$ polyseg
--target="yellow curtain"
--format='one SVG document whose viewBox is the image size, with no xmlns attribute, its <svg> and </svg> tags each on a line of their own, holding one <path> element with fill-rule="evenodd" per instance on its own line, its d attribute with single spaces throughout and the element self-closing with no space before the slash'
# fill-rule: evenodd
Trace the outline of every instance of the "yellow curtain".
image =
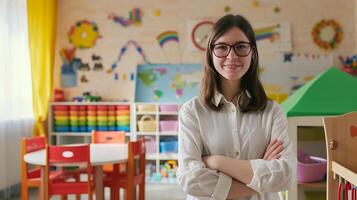
<svg viewBox="0 0 357 200">
<path fill-rule="evenodd" d="M 28 18 L 29 40 L 31 64 L 32 68 L 33 104 L 36 123 L 34 129 L 34 135 L 39 135 L 46 134 L 45 124 L 47 116 L 48 108 L 52 93 L 53 75 L 54 56 L 55 46 L 56 18 L 57 4 L 57 0 L 27 0 L 28 12 Z"/>
</svg>

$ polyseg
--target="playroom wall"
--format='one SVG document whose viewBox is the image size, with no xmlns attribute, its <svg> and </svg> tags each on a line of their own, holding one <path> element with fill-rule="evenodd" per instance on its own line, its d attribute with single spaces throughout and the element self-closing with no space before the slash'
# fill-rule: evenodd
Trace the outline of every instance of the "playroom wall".
<svg viewBox="0 0 357 200">
<path fill-rule="evenodd" d="M 65 94 L 67 101 L 76 96 L 80 96 L 84 92 L 88 91 L 96 95 L 102 96 L 104 100 L 125 100 L 134 101 L 135 79 L 130 80 L 130 75 L 135 73 L 137 64 L 144 62 L 143 58 L 138 54 L 133 46 L 129 46 L 127 51 L 111 74 L 107 72 L 115 61 L 121 48 L 130 40 L 136 41 L 143 49 L 147 59 L 152 63 L 167 63 L 171 64 L 186 63 L 203 63 L 203 53 L 194 48 L 189 37 L 194 23 L 203 20 L 215 20 L 227 13 L 241 14 L 249 19 L 255 29 L 263 24 L 283 23 L 288 22 L 290 26 L 292 53 L 296 54 L 329 56 L 333 58 L 331 65 L 339 66 L 338 55 L 350 55 L 356 52 L 357 29 L 355 25 L 357 19 L 356 8 L 357 0 L 345 0 L 341 1 L 331 0 L 302 0 L 298 1 L 292 0 L 225 0 L 221 1 L 211 0 L 152 0 L 148 1 L 110 0 L 103 1 L 87 0 L 59 0 L 58 5 L 56 50 L 54 72 L 54 87 L 65 89 Z M 59 53 L 61 48 L 68 48 L 73 45 L 69 42 L 68 34 L 70 27 L 80 20 L 88 20 L 96 23 L 101 37 L 96 42 L 94 47 L 87 49 L 77 49 L 75 55 L 93 67 L 94 63 L 91 59 L 92 54 L 100 55 L 104 69 L 100 71 L 78 72 L 78 79 L 76 87 L 61 87 L 61 66 L 63 62 Z M 337 48 L 331 51 L 325 51 L 314 44 L 310 33 L 315 23 L 323 19 L 332 19 L 338 22 L 342 27 L 344 35 L 342 42 Z M 109 13 L 114 13 L 120 16 L 128 16 L 129 11 L 134 8 L 140 8 L 143 13 L 141 25 L 133 25 L 125 27 L 108 19 Z M 178 31 L 180 42 L 170 42 L 161 48 L 155 37 L 166 30 Z M 281 52 L 273 51 L 269 48 L 261 48 L 260 55 L 268 60 L 273 60 Z M 309 61 L 305 66 L 300 66 L 299 71 L 309 71 Z M 86 75 L 87 83 L 79 80 L 82 75 Z M 275 12 L 274 7 L 279 7 L 281 12 Z M 116 72 L 118 75 L 116 80 L 114 77 Z M 255 1 L 259 5 L 254 5 Z"/>
</svg>

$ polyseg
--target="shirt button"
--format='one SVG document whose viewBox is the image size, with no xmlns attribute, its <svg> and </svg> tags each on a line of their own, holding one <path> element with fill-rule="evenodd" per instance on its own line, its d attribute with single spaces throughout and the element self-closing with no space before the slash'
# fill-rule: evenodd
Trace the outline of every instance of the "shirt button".
<svg viewBox="0 0 357 200">
<path fill-rule="evenodd" d="M 232 113 L 236 112 L 234 111 L 236 110 L 232 109 Z"/>
<path fill-rule="evenodd" d="M 239 151 L 237 151 L 235 152 L 236 156 L 239 156 Z"/>
</svg>

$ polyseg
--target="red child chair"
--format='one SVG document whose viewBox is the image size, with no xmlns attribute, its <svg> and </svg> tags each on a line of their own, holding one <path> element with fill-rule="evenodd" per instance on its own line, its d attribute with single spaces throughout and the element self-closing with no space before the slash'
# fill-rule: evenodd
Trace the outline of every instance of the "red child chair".
<svg viewBox="0 0 357 200">
<path fill-rule="evenodd" d="M 53 195 L 60 194 L 58 195 L 76 194 L 78 199 L 80 194 L 88 193 L 88 199 L 91 200 L 92 198 L 92 193 L 94 186 L 93 180 L 94 178 L 92 171 L 92 168 L 90 164 L 90 149 L 88 144 L 83 145 L 73 146 L 47 146 L 47 154 L 45 174 L 46 176 L 46 200 L 50 198 Z M 74 181 L 69 181 L 65 179 L 49 179 L 50 169 L 53 169 L 53 166 L 59 166 L 72 166 L 85 165 L 86 171 L 87 177 L 88 175 L 87 181 L 82 182 L 77 179 Z M 73 178 L 79 173 L 74 170 L 73 174 Z"/>
<path fill-rule="evenodd" d="M 125 132 L 123 131 L 99 131 L 93 130 L 91 134 L 92 142 L 93 143 L 125 143 Z M 114 171 L 118 171 L 120 173 L 125 173 L 125 164 L 106 164 L 108 165 L 103 165 L 103 170 L 104 176 L 112 176 L 114 172 Z M 118 196 L 118 191 L 115 191 L 111 190 L 111 196 Z"/>
<path fill-rule="evenodd" d="M 24 154 L 40 150 L 45 148 L 46 142 L 46 138 L 43 136 L 37 136 L 39 137 L 27 138 L 22 138 L 21 147 L 21 175 L 22 179 L 21 188 L 21 199 L 24 200 L 28 200 L 28 187 L 37 187 L 38 189 L 38 197 L 41 197 L 41 193 L 40 193 L 42 189 L 41 186 L 41 169 L 38 167 L 31 169 L 30 170 L 27 164 L 24 160 Z"/>
<path fill-rule="evenodd" d="M 115 200 L 119 199 L 119 189 L 124 187 L 126 200 L 134 200 L 136 192 L 136 186 L 139 185 L 139 200 L 145 200 L 145 173 L 146 157 L 145 144 L 142 138 L 141 140 L 128 142 L 128 156 L 127 169 L 127 173 L 123 174 L 117 173 L 113 175 L 104 177 L 104 187 L 110 187 L 111 193 L 111 199 Z M 116 191 L 114 192 L 112 197 L 112 195 L 112 191 Z"/>
<path fill-rule="evenodd" d="M 121 131 L 99 131 L 93 130 L 91 134 L 92 142 L 93 143 L 125 143 L 125 132 Z M 109 164 L 103 166 L 103 172 L 105 173 L 109 173 L 113 172 L 114 168 L 114 167 L 118 167 L 119 170 L 119 165 L 115 165 Z M 125 166 L 120 165 L 122 171 L 125 170 Z"/>
<path fill-rule="evenodd" d="M 93 130 L 91 134 L 92 139 L 92 143 L 125 143 L 125 132 L 121 131 L 99 131 Z"/>
</svg>

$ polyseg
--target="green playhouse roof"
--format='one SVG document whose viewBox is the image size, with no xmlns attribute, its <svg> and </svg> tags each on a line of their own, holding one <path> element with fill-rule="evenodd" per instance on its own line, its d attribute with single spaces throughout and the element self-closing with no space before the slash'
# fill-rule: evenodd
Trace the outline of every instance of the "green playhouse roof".
<svg viewBox="0 0 357 200">
<path fill-rule="evenodd" d="M 335 67 L 331 67 L 313 79 L 308 82 L 285 100 L 282 104 L 283 109 L 288 117 L 299 116 L 317 116 L 338 115 L 353 111 L 357 111 L 357 78 L 354 77 L 342 71 Z"/>
</svg>

